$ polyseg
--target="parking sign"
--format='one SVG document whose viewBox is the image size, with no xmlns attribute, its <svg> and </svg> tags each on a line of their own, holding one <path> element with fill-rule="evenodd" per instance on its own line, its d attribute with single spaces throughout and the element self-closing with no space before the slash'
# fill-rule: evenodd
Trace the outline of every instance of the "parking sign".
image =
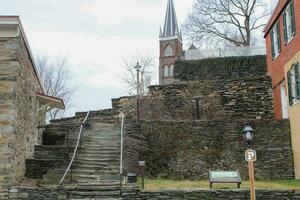
<svg viewBox="0 0 300 200">
<path fill-rule="evenodd" d="M 245 153 L 245 160 L 249 162 L 250 161 L 254 162 L 255 161 L 257 160 L 256 151 L 254 150 L 247 150 Z"/>
</svg>

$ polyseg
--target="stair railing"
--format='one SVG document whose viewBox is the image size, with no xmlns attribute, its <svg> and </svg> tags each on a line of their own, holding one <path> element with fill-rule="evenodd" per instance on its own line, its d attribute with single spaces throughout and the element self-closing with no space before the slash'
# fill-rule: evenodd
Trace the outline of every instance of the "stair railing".
<svg viewBox="0 0 300 200">
<path fill-rule="evenodd" d="M 119 111 L 120 112 L 119 117 L 121 120 L 121 138 L 120 153 L 120 183 L 122 186 L 122 182 L 123 168 L 123 143 L 124 133 L 125 129 L 124 131 L 125 114 L 123 112 Z"/>
<path fill-rule="evenodd" d="M 88 111 L 86 116 L 83 121 L 80 125 L 80 128 L 78 136 L 77 141 L 73 154 L 72 158 L 68 166 L 68 167 L 65 172 L 59 183 L 59 185 L 62 185 L 69 171 L 71 171 L 71 182 L 72 180 L 72 166 L 74 162 L 75 158 L 77 158 L 77 155 L 78 149 L 81 144 L 81 139 L 83 128 L 86 123 L 87 120 L 90 113 L 90 111 Z"/>
</svg>

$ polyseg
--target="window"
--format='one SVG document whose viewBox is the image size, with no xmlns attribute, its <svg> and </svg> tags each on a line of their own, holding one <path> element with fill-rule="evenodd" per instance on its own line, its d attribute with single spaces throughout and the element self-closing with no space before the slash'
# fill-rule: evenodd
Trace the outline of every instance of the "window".
<svg viewBox="0 0 300 200">
<path fill-rule="evenodd" d="M 169 66 L 169 76 L 173 76 L 174 65 L 173 64 Z"/>
<path fill-rule="evenodd" d="M 165 65 L 163 68 L 163 75 L 164 77 L 168 77 L 169 75 L 169 69 L 168 65 Z"/>
<path fill-rule="evenodd" d="M 272 56 L 274 60 L 279 54 L 280 52 L 280 46 L 281 48 L 280 41 L 280 26 L 279 21 L 277 21 L 274 26 L 272 30 L 271 31 L 271 40 L 272 52 Z"/>
<path fill-rule="evenodd" d="M 295 65 L 294 63 L 291 69 L 287 74 L 288 84 L 289 102 L 290 107 L 291 106 L 298 102 L 300 99 L 300 78 L 299 67 L 299 63 L 296 63 Z"/>
<path fill-rule="evenodd" d="M 170 66 L 166 65 L 163 67 L 163 76 L 166 77 L 172 77 L 173 76 L 173 72 L 174 66 L 172 63 Z"/>
<path fill-rule="evenodd" d="M 173 50 L 173 48 L 169 45 L 165 48 L 164 55 L 165 56 L 173 56 L 174 55 Z"/>
<path fill-rule="evenodd" d="M 283 13 L 284 37 L 285 44 L 286 44 L 291 41 L 291 40 L 295 34 L 296 30 L 295 23 L 294 6 L 294 4 L 293 0 L 288 4 L 288 5 Z"/>
</svg>

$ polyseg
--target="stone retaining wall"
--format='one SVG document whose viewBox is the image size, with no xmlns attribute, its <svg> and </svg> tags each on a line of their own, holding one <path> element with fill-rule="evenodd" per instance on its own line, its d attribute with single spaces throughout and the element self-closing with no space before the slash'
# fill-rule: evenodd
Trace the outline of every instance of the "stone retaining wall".
<svg viewBox="0 0 300 200">
<path fill-rule="evenodd" d="M 57 188 L 45 189 L 47 188 L 11 188 L 9 194 L 9 198 L 7 199 L 16 200 L 21 200 L 19 199 L 26 200 L 40 200 L 44 199 L 51 200 L 66 200 L 66 192 Z"/>
<path fill-rule="evenodd" d="M 204 80 L 164 86 L 151 86 L 149 95 L 139 101 L 140 103 L 140 119 L 149 120 L 199 120 L 234 119 L 241 119 L 274 118 L 273 103 L 273 98 L 271 85 L 271 81 L 268 77 L 262 76 L 260 77 L 246 78 L 242 79 L 222 80 Z"/>
<path fill-rule="evenodd" d="M 243 200 L 250 200 L 250 195 L 248 190 L 241 189 L 231 190 L 233 189 L 223 190 L 217 190 L 197 189 L 189 190 L 185 190 L 172 190 L 150 191 L 139 191 L 135 192 L 135 195 L 128 198 L 127 194 L 128 193 L 124 194 L 124 199 L 149 200 L 159 200 L 163 199 L 178 200 Z M 57 188 L 48 189 L 42 188 L 11 188 L 9 194 L 9 199 L 14 200 L 35 200 L 39 199 L 58 200 L 67 200 L 67 191 Z M 300 200 L 300 192 L 296 190 L 256 190 L 256 200 Z"/>
<path fill-rule="evenodd" d="M 141 200 L 155 200 L 166 199 L 175 200 L 173 199 L 180 200 L 219 200 L 249 200 L 250 198 L 248 190 L 202 190 L 167 190 L 155 192 L 141 192 L 140 197 Z M 256 199 L 259 200 L 296 200 L 300 199 L 300 192 L 293 190 L 256 190 Z"/>
<path fill-rule="evenodd" d="M 146 121 L 142 122 L 137 126 L 129 125 L 135 122 L 127 122 L 124 149 L 125 166 L 128 167 L 127 171 L 134 172 L 137 170 L 137 160 L 146 160 L 146 165 L 145 169 L 147 175 L 151 177 L 161 177 L 177 179 L 201 179 L 208 180 L 208 170 L 239 170 L 244 180 L 247 179 L 247 163 L 244 157 L 244 152 L 247 148 L 243 139 L 241 132 L 243 128 L 243 120 L 229 120 L 193 121 Z M 273 179 L 294 179 L 293 155 L 290 136 L 289 121 L 284 121 L 278 122 L 271 119 L 261 120 L 252 120 L 251 122 L 255 130 L 254 149 L 257 151 L 258 159 L 255 165 L 256 172 L 255 173 L 256 179 L 266 180 Z"/>
</svg>

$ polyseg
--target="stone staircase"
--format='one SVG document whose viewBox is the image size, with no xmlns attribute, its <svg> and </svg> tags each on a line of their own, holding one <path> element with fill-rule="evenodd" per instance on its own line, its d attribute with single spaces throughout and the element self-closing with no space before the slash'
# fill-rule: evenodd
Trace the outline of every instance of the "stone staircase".
<svg viewBox="0 0 300 200">
<path fill-rule="evenodd" d="M 120 159 L 120 127 L 119 123 L 105 123 L 93 122 L 88 125 L 90 127 L 84 127 L 81 147 L 79 148 L 77 158 L 74 162 L 72 170 L 72 174 L 69 172 L 64 182 L 64 187 L 67 187 L 71 185 L 75 185 L 75 187 L 68 191 L 68 199 L 118 199 L 121 193 L 120 188 L 120 177 L 119 173 Z M 58 184 L 68 165 L 64 165 L 54 169 L 50 169 L 46 175 L 44 175 L 40 185 L 46 187 Z"/>
</svg>

